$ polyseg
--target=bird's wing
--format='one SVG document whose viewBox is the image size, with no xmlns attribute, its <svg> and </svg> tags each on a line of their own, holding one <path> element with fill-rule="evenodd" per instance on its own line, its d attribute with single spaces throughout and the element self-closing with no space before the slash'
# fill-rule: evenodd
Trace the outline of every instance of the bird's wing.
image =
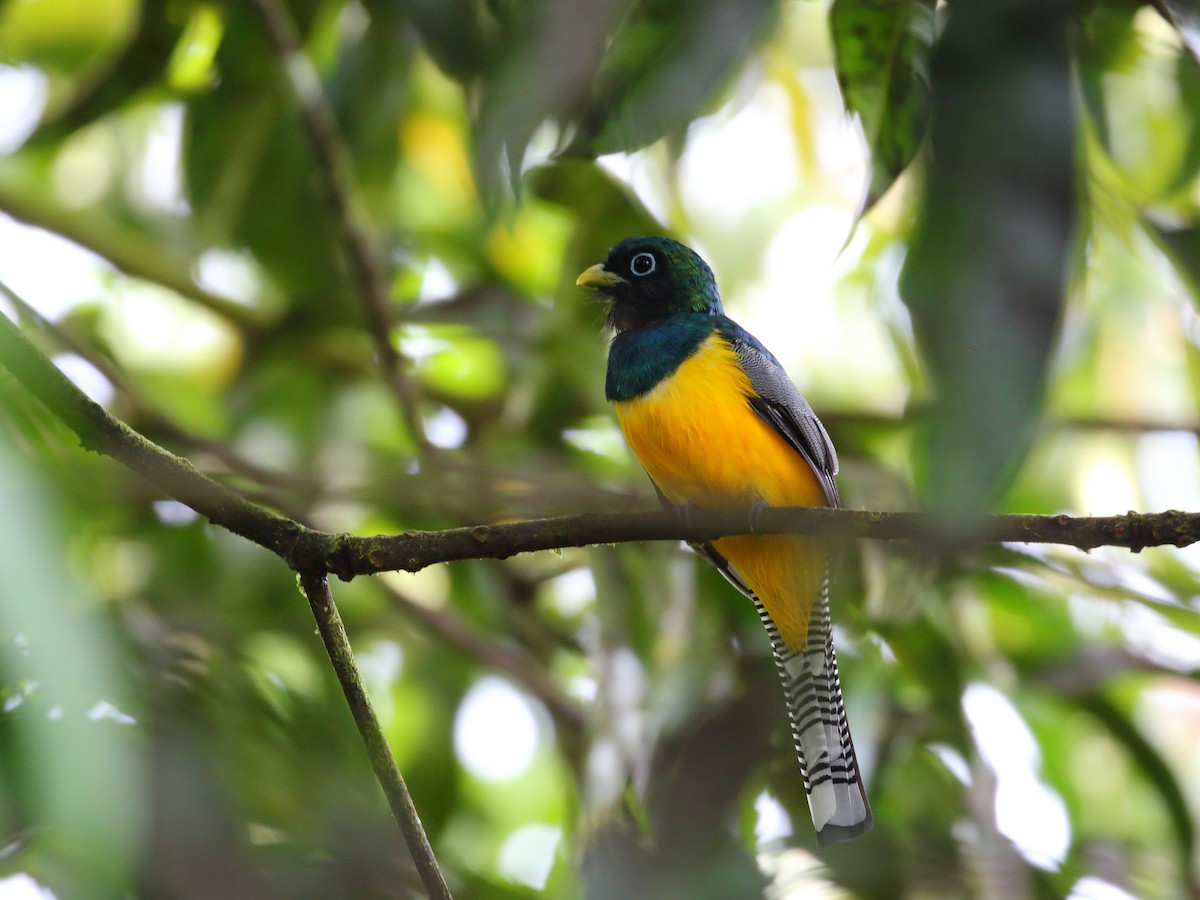
<svg viewBox="0 0 1200 900">
<path fill-rule="evenodd" d="M 835 449 L 822 423 L 776 359 L 758 340 L 732 321 L 725 319 L 718 328 L 729 341 L 749 379 L 755 395 L 749 398 L 749 403 L 759 417 L 772 426 L 807 461 L 819 478 L 829 505 L 834 508 L 840 504 L 834 476 L 838 473 L 838 461 Z"/>
<path fill-rule="evenodd" d="M 784 688 L 794 744 L 798 754 L 819 844 L 825 845 L 862 835 L 872 828 L 872 816 L 846 718 L 830 623 L 828 570 L 812 609 L 806 649 L 796 651 L 787 646 L 763 603 L 711 543 L 696 547 L 734 586 L 753 601 L 770 638 L 773 654 Z M 748 400 L 755 412 L 770 425 L 804 458 L 820 481 L 829 506 L 838 507 L 839 499 L 834 477 L 838 471 L 837 455 L 825 428 L 773 355 L 746 331 L 725 318 L 718 328 L 734 349 L 755 393 Z"/>
</svg>

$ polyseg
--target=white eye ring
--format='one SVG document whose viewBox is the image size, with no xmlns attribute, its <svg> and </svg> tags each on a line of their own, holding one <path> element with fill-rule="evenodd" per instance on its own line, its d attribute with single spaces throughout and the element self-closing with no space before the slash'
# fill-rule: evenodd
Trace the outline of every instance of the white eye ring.
<svg viewBox="0 0 1200 900">
<path fill-rule="evenodd" d="M 633 256 L 630 262 L 629 266 L 631 273 L 637 276 L 642 277 L 648 276 L 656 270 L 657 264 L 654 255 L 648 252 L 640 252 Z"/>
</svg>

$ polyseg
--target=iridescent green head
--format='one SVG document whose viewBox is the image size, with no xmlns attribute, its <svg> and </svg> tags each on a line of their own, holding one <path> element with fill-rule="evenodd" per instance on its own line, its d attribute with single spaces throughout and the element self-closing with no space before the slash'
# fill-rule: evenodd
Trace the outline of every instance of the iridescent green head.
<svg viewBox="0 0 1200 900">
<path fill-rule="evenodd" d="M 634 237 L 623 240 L 611 249 L 604 263 L 592 266 L 579 276 L 577 284 L 594 290 L 610 300 L 608 324 L 619 332 L 632 329 L 678 313 L 724 314 L 712 271 L 699 255 L 684 245 L 664 237 Z"/>
</svg>

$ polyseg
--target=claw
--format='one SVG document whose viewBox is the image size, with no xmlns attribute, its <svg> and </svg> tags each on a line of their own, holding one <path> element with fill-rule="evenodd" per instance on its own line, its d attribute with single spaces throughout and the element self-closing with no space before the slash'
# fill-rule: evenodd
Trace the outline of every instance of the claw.
<svg viewBox="0 0 1200 900">
<path fill-rule="evenodd" d="M 749 521 L 752 534 L 757 534 L 759 529 L 760 524 L 763 511 L 769 507 L 767 501 L 759 500 L 750 507 L 749 517 Z"/>
<path fill-rule="evenodd" d="M 691 513 L 693 508 L 693 504 L 689 502 L 683 502 L 673 507 L 682 524 L 688 529 L 692 529 L 692 520 Z"/>
</svg>

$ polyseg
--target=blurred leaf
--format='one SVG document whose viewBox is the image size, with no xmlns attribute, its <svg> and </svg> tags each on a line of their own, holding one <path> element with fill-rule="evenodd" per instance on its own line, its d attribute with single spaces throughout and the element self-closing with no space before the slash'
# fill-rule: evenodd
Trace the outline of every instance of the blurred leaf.
<svg viewBox="0 0 1200 900">
<path fill-rule="evenodd" d="M 1185 188 L 1196 176 L 1200 169 L 1200 64 L 1192 54 L 1180 53 L 1176 65 L 1176 79 L 1178 86 L 1181 111 L 1186 120 L 1187 134 L 1187 143 L 1174 178 L 1165 190 L 1168 194 Z"/>
<path fill-rule="evenodd" d="M 1154 0 L 1154 5 L 1168 22 L 1175 26 L 1183 43 L 1195 60 L 1200 61 L 1200 5 L 1194 0 Z"/>
<path fill-rule="evenodd" d="M 414 0 L 407 5 L 407 12 L 420 33 L 424 49 L 441 69 L 456 80 L 466 83 L 484 69 L 489 58 L 485 36 L 487 24 L 495 28 L 495 22 L 486 22 L 483 6 L 478 0 Z"/>
<path fill-rule="evenodd" d="M 103 72 L 97 74 L 77 90 L 67 106 L 42 123 L 30 140 L 34 143 L 59 141 L 70 132 L 85 126 L 116 109 L 146 87 L 160 80 L 183 32 L 192 3 L 144 3 L 139 7 L 136 29 L 122 51 Z"/>
<path fill-rule="evenodd" d="M 688 123 L 709 108 L 716 93 L 722 88 L 776 19 L 779 0 L 701 0 L 687 4 L 665 0 L 640 0 L 616 32 L 606 52 L 589 103 L 581 113 L 566 154 L 595 156 L 637 150 L 664 136 L 680 133 Z"/>
<path fill-rule="evenodd" d="M 570 160 L 562 160 L 530 170 L 525 185 L 537 197 L 578 213 L 586 209 L 587 215 L 578 222 L 576 228 L 577 256 L 570 262 L 584 266 L 603 258 L 611 246 L 627 236 L 661 233 L 663 228 L 631 189 L 600 167 L 592 163 Z M 573 286 L 576 272 L 565 272 Z"/>
<path fill-rule="evenodd" d="M 925 503 L 946 512 L 988 509 L 1003 494 L 1027 449 L 1041 409 L 1048 360 L 1064 300 L 1066 272 L 1075 213 L 1075 136 L 1065 11 L 1056 6 L 976 3 L 957 5 L 932 60 L 934 104 L 930 157 L 920 217 L 902 275 L 901 292 L 913 316 L 916 338 L 932 374 L 934 398 L 928 425 L 922 431 L 918 478 Z M 1027 84 L 1038 92 L 1032 99 Z"/>
<path fill-rule="evenodd" d="M 830 23 L 836 58 L 836 70 L 847 109 L 859 115 L 871 154 L 871 177 L 863 211 L 869 210 L 913 159 L 924 137 L 929 111 L 929 88 L 925 65 L 935 35 L 934 4 L 928 0 L 835 0 L 830 9 Z"/>
<path fill-rule="evenodd" d="M 1084 108 L 1089 112 L 1095 133 L 1104 149 L 1110 153 L 1112 149 L 1109 118 L 1105 100 L 1104 83 L 1106 76 L 1125 67 L 1134 45 L 1133 32 L 1133 17 L 1137 10 L 1136 4 L 1110 3 L 1096 3 L 1078 20 L 1075 32 L 1075 43 Z"/>
<path fill-rule="evenodd" d="M 343 48 L 336 70 L 329 79 L 327 94 L 355 164 L 355 171 L 367 201 L 386 196 L 386 188 L 393 176 L 399 150 L 399 120 L 409 99 L 409 84 L 406 73 L 412 62 L 412 42 L 406 22 L 397 3 L 375 1 L 364 4 L 370 19 L 368 26 L 357 39 Z"/>
<path fill-rule="evenodd" d="M 522 174 L 528 143 L 537 128 L 547 121 L 564 122 L 584 106 L 590 85 L 605 53 L 606 37 L 624 14 L 631 0 L 530 0 L 502 25 L 502 32 L 496 39 L 497 54 L 492 60 L 480 93 L 475 126 L 475 170 L 484 201 L 494 207 L 506 185 L 514 189 Z"/>
<path fill-rule="evenodd" d="M 25 801 L 23 823 L 7 810 L 0 825 L 9 829 L 19 824 L 31 829 L 34 845 L 47 855 L 48 868 L 61 870 L 62 893 L 121 892 L 142 826 L 142 762 L 133 730 L 141 711 L 130 707 L 117 646 L 95 604 L 68 577 L 62 565 L 65 539 L 54 519 L 54 492 L 24 470 L 10 442 L 0 433 L 0 504 L 8 512 L 0 521 L 0 565 L 5 573 L 0 619 L 0 695 L 4 696 L 5 729 L 15 738 L 8 754 L 0 753 L 0 783 L 19 786 L 16 799 Z M 89 714 L 104 702 L 117 718 Z"/>
<path fill-rule="evenodd" d="M 923 740 L 945 742 L 965 753 L 971 742 L 961 714 L 961 700 L 967 681 L 962 655 L 948 638 L 943 627 L 936 622 L 937 615 L 926 614 L 900 627 L 885 629 L 884 634 L 903 670 L 907 690 L 901 694 L 913 714 L 924 713 L 928 730 L 922 735 Z"/>
<path fill-rule="evenodd" d="M 1171 262 L 1191 294 L 1193 303 L 1200 305 L 1200 225 L 1189 223 L 1181 225 L 1168 225 L 1158 222 L 1150 214 L 1143 214 L 1142 221 L 1144 226 Z"/>
<path fill-rule="evenodd" d="M 506 389 L 506 375 L 503 356 L 494 342 L 460 329 L 442 329 L 440 334 L 433 332 L 444 346 L 430 355 L 420 368 L 421 378 L 442 394 L 469 400 L 478 401 L 502 394 Z"/>
<path fill-rule="evenodd" d="M 1132 760 L 1159 795 L 1166 807 L 1178 841 L 1179 861 L 1188 883 L 1194 882 L 1196 876 L 1194 859 L 1195 828 L 1187 801 L 1177 780 L 1161 756 L 1150 744 L 1130 719 L 1108 699 L 1098 693 L 1080 697 L 1077 701 L 1082 708 L 1096 718 L 1125 749 Z"/>
<path fill-rule="evenodd" d="M 26 0 L 0 4 L 0 59 L 15 59 L 35 64 L 71 78 L 88 75 L 93 66 L 103 66 L 107 57 L 119 52 L 135 28 L 138 5 L 137 0 Z"/>
<path fill-rule="evenodd" d="M 308 136 L 300 125 L 295 102 L 285 86 L 277 55 L 249 3 L 231 7 L 217 61 L 222 76 L 216 86 L 188 104 L 184 152 L 185 184 L 201 235 L 247 247 L 291 302 L 323 324 L 340 321 L 348 315 L 338 234 L 320 185 Z M 288 228 L 291 222 L 304 222 L 304 228 Z"/>
</svg>

